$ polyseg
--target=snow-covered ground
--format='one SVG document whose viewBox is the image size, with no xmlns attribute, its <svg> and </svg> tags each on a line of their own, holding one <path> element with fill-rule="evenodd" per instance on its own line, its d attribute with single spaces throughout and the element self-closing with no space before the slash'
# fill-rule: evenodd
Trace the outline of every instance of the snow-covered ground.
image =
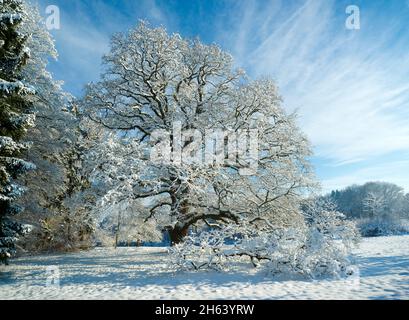
<svg viewBox="0 0 409 320">
<path fill-rule="evenodd" d="M 313 281 L 301 279 L 273 279 L 262 274 L 242 270 L 226 273 L 207 272 L 193 273 L 173 273 L 166 267 L 166 248 L 150 248 L 96 249 L 92 251 L 66 255 L 57 255 L 34 257 L 26 257 L 15 260 L 10 267 L 0 267 L 0 299 L 182 299 L 193 300 L 216 299 L 409 299 L 409 236 L 397 236 L 364 239 L 360 249 L 356 251 L 356 263 L 360 276 L 342 280 L 329 280 Z M 59 286 L 53 281 L 59 275 Z"/>
</svg>

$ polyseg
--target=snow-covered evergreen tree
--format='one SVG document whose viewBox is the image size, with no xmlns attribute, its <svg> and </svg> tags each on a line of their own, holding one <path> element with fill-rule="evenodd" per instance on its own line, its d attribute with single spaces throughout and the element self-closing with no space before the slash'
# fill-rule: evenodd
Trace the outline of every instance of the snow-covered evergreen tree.
<svg viewBox="0 0 409 320">
<path fill-rule="evenodd" d="M 24 0 L 23 4 L 27 13 L 26 19 L 20 26 L 20 32 L 31 33 L 31 37 L 26 41 L 31 50 L 31 58 L 22 70 L 25 80 L 35 85 L 37 99 L 33 105 L 33 109 L 36 114 L 36 120 L 35 127 L 30 128 L 26 139 L 32 142 L 33 146 L 24 154 L 28 160 L 36 164 L 37 169 L 22 177 L 22 181 L 30 189 L 30 193 L 26 193 L 21 199 L 21 203 L 25 207 L 25 211 L 20 217 L 30 224 L 37 225 L 39 220 L 55 214 L 63 196 L 66 192 L 68 180 L 68 170 L 64 169 L 68 163 L 67 158 L 77 138 L 77 131 L 75 130 L 77 123 L 75 116 L 70 112 L 70 103 L 73 98 L 62 89 L 62 82 L 54 80 L 47 67 L 50 58 L 57 58 L 57 52 L 54 46 L 54 42 L 37 7 Z"/>
<path fill-rule="evenodd" d="M 16 200 L 25 192 L 23 187 L 15 183 L 16 178 L 34 168 L 34 165 L 20 158 L 21 154 L 27 149 L 28 144 L 20 142 L 26 133 L 28 128 L 34 125 L 34 116 L 31 111 L 32 107 L 32 97 L 35 93 L 34 89 L 25 81 L 22 71 L 30 57 L 30 51 L 26 44 L 29 35 L 19 32 L 19 26 L 27 16 L 21 1 L 17 0 L 0 0 L 0 7 L 0 263 L 6 263 L 15 251 L 16 236 L 23 234 L 23 226 L 11 218 L 22 211 L 21 207 L 16 204 Z"/>
<path fill-rule="evenodd" d="M 36 115 L 35 126 L 28 129 L 27 135 L 21 142 L 32 142 L 32 147 L 22 153 L 22 157 L 35 164 L 37 168 L 26 175 L 20 176 L 17 181 L 31 190 L 21 196 L 18 202 L 25 210 L 15 220 L 32 225 L 30 234 L 22 238 L 19 244 L 22 249 L 32 252 L 55 250 L 70 250 L 79 246 L 84 247 L 88 245 L 93 228 L 92 219 L 88 218 L 86 207 L 87 203 L 82 196 L 87 180 L 82 171 L 82 156 L 86 147 L 84 134 L 89 134 L 80 128 L 81 118 L 75 105 L 74 98 L 62 89 L 62 81 L 55 80 L 47 68 L 50 58 L 57 58 L 58 53 L 55 48 L 53 39 L 47 28 L 44 20 L 41 16 L 38 7 L 29 1 L 22 1 L 21 5 L 25 13 L 24 18 L 18 26 L 18 31 L 23 34 L 30 34 L 26 41 L 26 46 L 30 47 L 30 58 L 21 69 L 21 76 L 28 83 L 35 84 L 36 98 L 31 107 Z"/>
</svg>

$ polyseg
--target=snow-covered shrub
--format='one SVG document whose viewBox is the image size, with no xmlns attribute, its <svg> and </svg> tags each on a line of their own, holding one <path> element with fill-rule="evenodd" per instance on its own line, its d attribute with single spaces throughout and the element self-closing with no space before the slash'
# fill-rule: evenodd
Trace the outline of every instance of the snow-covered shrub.
<svg viewBox="0 0 409 320">
<path fill-rule="evenodd" d="M 169 249 L 170 259 L 170 264 L 182 270 L 195 270 L 206 269 L 225 270 L 235 266 L 240 261 L 244 259 L 253 265 L 271 274 L 298 274 L 309 277 L 318 277 L 327 275 L 336 276 L 347 275 L 348 267 L 351 263 L 350 258 L 351 250 L 359 239 L 359 233 L 353 223 L 346 221 L 340 213 L 316 204 L 305 212 L 306 217 L 304 226 L 286 228 L 280 227 L 260 231 L 255 228 L 250 221 L 242 221 L 238 224 L 192 234 L 185 238 L 184 242 Z"/>
<path fill-rule="evenodd" d="M 93 245 L 94 222 L 86 211 L 79 211 L 74 214 L 67 212 L 61 212 L 61 213 L 44 219 L 40 221 L 40 225 L 34 228 L 27 236 L 22 239 L 22 247 L 30 252 L 67 252 L 79 250 L 88 249 Z"/>
<path fill-rule="evenodd" d="M 400 235 L 409 233 L 409 220 L 403 219 L 360 219 L 356 221 L 356 222 L 359 229 L 363 237 L 376 237 L 381 236 Z"/>
</svg>

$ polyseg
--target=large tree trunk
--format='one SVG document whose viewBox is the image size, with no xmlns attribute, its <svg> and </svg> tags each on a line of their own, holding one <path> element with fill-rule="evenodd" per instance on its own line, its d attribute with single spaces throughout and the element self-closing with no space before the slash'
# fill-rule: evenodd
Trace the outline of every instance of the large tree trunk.
<svg viewBox="0 0 409 320">
<path fill-rule="evenodd" d="M 189 221 L 184 221 L 186 222 L 178 222 L 169 232 L 171 243 L 172 246 L 181 243 L 186 236 L 188 235 L 189 229 L 192 224 L 193 223 L 189 223 Z M 179 217 L 183 219 L 183 218 L 187 216 L 189 212 L 189 204 L 188 200 L 183 200 L 181 203 L 179 211 Z M 187 192 L 187 189 L 184 191 Z"/>
<path fill-rule="evenodd" d="M 233 223 L 238 223 L 239 221 L 237 217 L 228 211 L 221 211 L 220 209 L 218 213 L 211 213 L 199 215 L 189 215 L 189 203 L 186 199 L 180 209 L 181 216 L 180 216 L 183 220 L 178 222 L 174 227 L 169 229 L 169 235 L 171 242 L 171 246 L 181 243 L 188 234 L 191 227 L 196 225 L 197 222 L 201 220 L 205 221 L 206 219 L 210 219 L 214 221 L 222 221 L 224 224 L 226 221 L 230 221 Z"/>
<path fill-rule="evenodd" d="M 169 234 L 171 242 L 172 247 L 173 246 L 182 242 L 185 237 L 187 236 L 189 231 L 190 225 L 183 225 L 179 223 L 177 223 L 174 228 L 169 230 Z"/>
</svg>

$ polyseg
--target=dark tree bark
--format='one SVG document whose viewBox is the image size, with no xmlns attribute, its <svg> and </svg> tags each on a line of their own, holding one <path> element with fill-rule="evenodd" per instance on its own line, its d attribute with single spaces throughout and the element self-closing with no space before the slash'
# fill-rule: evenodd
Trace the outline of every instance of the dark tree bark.
<svg viewBox="0 0 409 320">
<path fill-rule="evenodd" d="M 190 225 L 183 225 L 177 224 L 174 228 L 170 229 L 169 234 L 172 246 L 176 245 L 182 242 L 183 242 L 183 240 L 188 234 L 190 227 Z"/>
</svg>

